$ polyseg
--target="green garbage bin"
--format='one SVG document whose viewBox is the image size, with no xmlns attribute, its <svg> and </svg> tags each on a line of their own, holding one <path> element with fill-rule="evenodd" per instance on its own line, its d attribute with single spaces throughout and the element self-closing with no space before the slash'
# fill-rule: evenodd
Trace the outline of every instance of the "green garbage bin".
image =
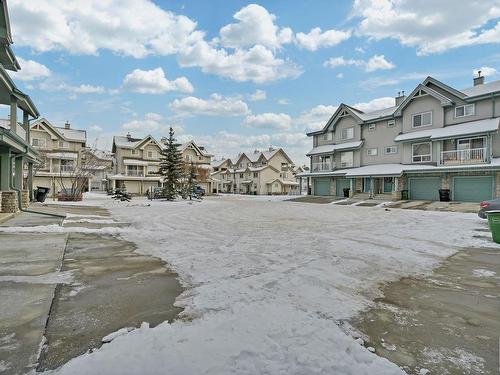
<svg viewBox="0 0 500 375">
<path fill-rule="evenodd" d="M 494 211 L 490 211 L 486 213 L 488 220 L 490 230 L 492 234 L 493 241 L 500 244 L 500 210 L 496 210 Z"/>
</svg>

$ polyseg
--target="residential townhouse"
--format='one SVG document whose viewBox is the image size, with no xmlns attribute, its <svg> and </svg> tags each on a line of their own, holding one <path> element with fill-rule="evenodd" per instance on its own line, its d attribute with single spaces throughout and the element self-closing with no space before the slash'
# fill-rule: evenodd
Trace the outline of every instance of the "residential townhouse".
<svg viewBox="0 0 500 375">
<path fill-rule="evenodd" d="M 64 189 L 71 189 L 74 184 L 76 178 L 84 177 L 87 181 L 82 184 L 88 188 L 89 182 L 89 177 L 83 175 L 80 171 L 82 167 L 82 157 L 87 148 L 86 144 L 87 140 L 86 131 L 72 128 L 69 122 L 66 122 L 63 127 L 59 127 L 55 126 L 45 118 L 40 118 L 31 124 L 31 145 L 41 154 L 41 162 L 35 166 L 33 178 L 33 186 L 47 187 L 51 189 L 51 195 L 54 196 Z"/>
<path fill-rule="evenodd" d="M 30 145 L 30 128 L 29 124 L 30 118 L 37 118 L 39 114 L 37 109 L 30 97 L 19 90 L 6 71 L 17 71 L 21 68 L 10 46 L 12 39 L 7 4 L 5 0 L 0 0 L 0 106 L 9 111 L 9 118 L 5 120 L 0 120 L 0 213 L 13 213 L 28 206 L 32 193 L 32 187 L 33 165 L 39 162 L 39 153 Z M 23 169 L 25 165 L 28 171 L 27 178 L 23 179 Z"/>
<path fill-rule="evenodd" d="M 427 78 L 407 96 L 401 94 L 395 97 L 395 106 L 367 113 L 342 103 L 322 129 L 306 134 L 313 139 L 313 147 L 309 153 L 311 170 L 298 176 L 311 180 L 310 194 L 344 196 L 344 189 L 349 189 L 349 196 L 373 197 L 382 193 L 385 199 L 400 199 L 407 196 L 411 199 L 439 200 L 439 189 L 449 189 L 453 201 L 479 201 L 500 196 L 500 136 L 498 132 L 500 116 L 500 81 L 485 83 L 484 77 L 480 75 L 474 79 L 474 86 L 459 90 L 449 86 L 431 77 Z"/>
<path fill-rule="evenodd" d="M 293 162 L 282 148 L 274 148 L 270 147 L 269 150 L 262 152 L 256 150 L 252 153 L 240 153 L 237 158 L 229 159 L 224 159 L 213 164 L 213 169 L 212 178 L 215 182 L 216 192 L 263 195 L 270 194 L 288 194 L 298 189 L 298 183 L 295 179 L 294 168 L 295 167 Z"/>
<path fill-rule="evenodd" d="M 114 155 L 110 152 L 99 150 L 94 150 L 88 155 L 94 160 L 87 166 L 91 170 L 91 174 L 89 184 L 89 191 L 107 191 L 109 184 L 108 176 L 113 172 L 114 162 Z"/>
<path fill-rule="evenodd" d="M 125 136 L 114 136 L 113 141 L 112 152 L 115 157 L 114 173 L 109 178 L 109 187 L 112 189 L 125 187 L 129 193 L 142 195 L 147 193 L 148 189 L 161 186 L 163 181 L 162 177 L 159 173 L 159 169 L 161 158 L 161 154 L 164 148 L 165 138 L 160 142 L 150 135 L 143 138 L 135 138 L 128 134 Z M 193 163 L 198 171 L 198 180 L 197 184 L 205 189 L 208 194 L 212 191 L 212 183 L 210 180 L 210 173 L 211 155 L 202 147 L 198 146 L 193 140 L 180 145 L 179 150 L 182 155 L 186 168 Z"/>
</svg>

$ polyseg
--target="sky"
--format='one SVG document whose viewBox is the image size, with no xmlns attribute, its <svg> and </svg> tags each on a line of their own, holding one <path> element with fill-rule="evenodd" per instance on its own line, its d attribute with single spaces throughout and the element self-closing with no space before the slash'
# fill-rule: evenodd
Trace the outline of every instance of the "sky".
<svg viewBox="0 0 500 375">
<path fill-rule="evenodd" d="M 163 0 L 40 0 L 34 1 L 8 0 L 15 53 L 23 69 L 12 75 L 18 87 L 32 97 L 42 116 L 58 127 L 69 121 L 73 127 L 87 130 L 89 145 L 111 150 L 113 135 L 124 135 L 128 132 L 136 138 L 151 134 L 159 139 L 173 126 L 179 141 L 195 140 L 217 158 L 234 156 L 240 152 L 266 149 L 270 146 L 283 147 L 297 164 L 303 164 L 313 141 L 304 134 L 323 126 L 341 102 L 353 105 L 366 112 L 392 106 L 397 92 L 404 90 L 408 93 L 429 75 L 457 88 L 471 87 L 474 72 L 480 68 L 488 81 L 500 80 L 500 0 L 469 1 L 465 0 L 335 0 L 272 0 L 259 2 L 210 0 L 169 1 Z"/>
</svg>

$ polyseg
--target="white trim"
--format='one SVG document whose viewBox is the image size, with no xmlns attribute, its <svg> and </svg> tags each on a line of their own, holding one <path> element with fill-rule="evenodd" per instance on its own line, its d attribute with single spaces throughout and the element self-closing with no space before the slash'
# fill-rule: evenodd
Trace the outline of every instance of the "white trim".
<svg viewBox="0 0 500 375">
<path fill-rule="evenodd" d="M 411 146 L 412 155 L 411 153 L 412 160 L 412 163 L 419 163 L 428 162 L 432 162 L 432 142 L 422 142 L 418 143 L 413 143 Z M 422 145 L 424 144 L 428 144 L 430 148 L 429 154 L 419 155 L 414 155 L 414 146 Z M 422 160 L 423 155 L 424 156 L 429 156 L 429 160 Z M 420 161 L 415 161 L 414 158 L 416 157 L 420 157 Z"/>
<path fill-rule="evenodd" d="M 367 156 L 377 156 L 378 154 L 378 148 L 374 147 L 376 148 L 367 148 L 366 151 Z"/>
<path fill-rule="evenodd" d="M 412 128 L 420 128 L 430 126 L 434 125 L 433 124 L 433 115 L 432 111 L 427 111 L 423 112 L 412 114 Z M 426 115 L 424 114 L 430 114 L 430 123 L 425 125 L 414 126 L 415 122 L 414 120 L 416 116 L 421 116 L 421 120 L 422 119 L 422 115 Z"/>
<path fill-rule="evenodd" d="M 349 128 L 345 128 L 341 130 L 341 140 L 345 140 L 354 139 L 354 127 L 347 127 Z M 350 137 L 346 136 L 345 138 L 344 136 L 344 131 L 348 132 L 346 131 L 351 130 L 352 130 L 352 136 Z"/>
<path fill-rule="evenodd" d="M 384 154 L 388 155 L 397 154 L 398 152 L 398 146 L 396 145 L 391 145 L 389 146 L 385 146 L 384 149 Z M 387 151 L 390 150 L 389 152 Z"/>
<path fill-rule="evenodd" d="M 465 117 L 474 116 L 475 114 L 475 103 L 470 103 L 472 104 L 467 104 L 455 107 L 455 112 L 454 110 L 455 116 L 455 118 L 461 118 Z M 468 114 L 465 114 L 465 108 L 472 106 L 472 113 Z M 457 115 L 457 109 L 460 109 L 458 108 L 463 108 L 464 114 L 460 116 Z"/>
<path fill-rule="evenodd" d="M 368 130 L 371 131 L 375 131 L 376 129 L 376 124 L 374 123 L 370 123 L 368 126 Z"/>
</svg>

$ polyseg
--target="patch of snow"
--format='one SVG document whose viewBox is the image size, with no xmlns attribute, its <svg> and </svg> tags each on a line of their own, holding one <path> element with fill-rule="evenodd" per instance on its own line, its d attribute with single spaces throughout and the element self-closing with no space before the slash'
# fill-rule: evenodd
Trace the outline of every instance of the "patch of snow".
<svg viewBox="0 0 500 375">
<path fill-rule="evenodd" d="M 32 226 L 20 227 L 0 227 L 0 232 L 9 233 L 75 233 L 89 233 L 112 234 L 118 234 L 124 231 L 124 228 L 114 227 L 96 228 L 74 227 L 64 227 L 57 224 L 51 224 L 49 225 Z"/>
<path fill-rule="evenodd" d="M 80 218 L 78 219 L 65 219 L 63 222 L 64 224 L 69 223 L 90 223 L 105 224 L 109 224 L 118 223 L 112 219 L 102 219 L 84 218 Z"/>
<path fill-rule="evenodd" d="M 65 271 L 63 272 L 56 272 L 39 275 L 35 276 L 15 275 L 6 275 L 0 276 L 0 282 L 3 282 L 7 281 L 20 283 L 43 284 L 70 284 L 73 280 L 73 271 Z"/>
<path fill-rule="evenodd" d="M 202 203 L 151 201 L 136 197 L 129 205 L 108 198 L 93 203 L 109 209 L 118 220 L 132 224 L 120 234 L 137 245 L 139 252 L 159 257 L 165 261 L 179 274 L 180 280 L 187 289 L 176 301 L 176 305 L 184 308 L 183 319 L 149 328 L 145 325 L 94 351 L 73 359 L 53 373 L 77 375 L 93 373 L 124 374 L 148 373 L 199 374 L 303 374 L 320 373 L 350 375 L 388 374 L 405 374 L 398 366 L 372 353 L 339 327 L 342 321 L 349 319 L 369 307 L 380 293 L 380 285 L 403 277 L 428 273 L 444 259 L 464 247 L 486 245 L 488 241 L 473 237 L 478 225 L 474 214 L 448 213 L 411 210 L 392 210 L 354 209 L 350 207 L 262 200 L 254 197 L 229 195 L 204 199 Z"/>
<path fill-rule="evenodd" d="M 496 272 L 494 271 L 483 269 L 474 269 L 473 271 L 473 275 L 476 277 L 492 277 L 496 276 Z"/>
<path fill-rule="evenodd" d="M 124 327 L 114 332 L 109 334 L 101 339 L 102 343 L 109 343 L 111 342 L 116 338 L 120 336 L 124 335 L 134 330 L 136 328 L 134 327 Z"/>
</svg>

